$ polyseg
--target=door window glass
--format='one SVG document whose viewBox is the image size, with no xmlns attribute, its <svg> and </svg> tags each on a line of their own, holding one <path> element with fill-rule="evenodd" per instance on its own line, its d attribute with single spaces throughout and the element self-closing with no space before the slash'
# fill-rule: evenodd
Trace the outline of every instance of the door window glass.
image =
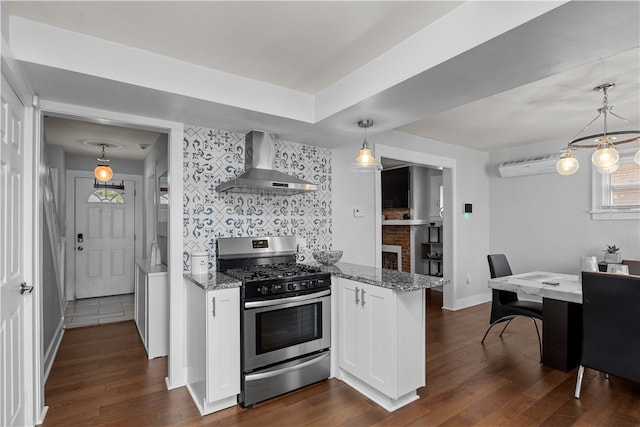
<svg viewBox="0 0 640 427">
<path fill-rule="evenodd" d="M 106 189 L 97 189 L 90 194 L 87 201 L 89 203 L 106 203 L 123 204 L 125 203 L 124 198 L 120 193 L 114 190 Z"/>
</svg>

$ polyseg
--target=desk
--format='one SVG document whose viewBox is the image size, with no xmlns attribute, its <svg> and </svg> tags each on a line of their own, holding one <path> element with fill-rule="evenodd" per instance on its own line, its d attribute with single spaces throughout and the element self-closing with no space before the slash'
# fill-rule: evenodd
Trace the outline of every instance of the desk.
<svg viewBox="0 0 640 427">
<path fill-rule="evenodd" d="M 547 272 L 536 271 L 515 275 L 502 277 L 489 280 L 489 288 L 517 292 L 522 295 L 538 296 L 543 298 L 543 350 L 542 361 L 545 365 L 567 372 L 579 364 L 580 360 L 582 341 L 582 288 L 577 275 L 570 275 Z M 542 284 L 546 281 L 552 281 L 559 282 L 559 285 L 552 285 Z"/>
</svg>

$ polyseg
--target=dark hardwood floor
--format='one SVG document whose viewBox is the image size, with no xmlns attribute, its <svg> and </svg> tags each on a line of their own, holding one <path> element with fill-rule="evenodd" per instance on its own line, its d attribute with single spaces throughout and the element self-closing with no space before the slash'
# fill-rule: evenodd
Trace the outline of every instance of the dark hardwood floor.
<svg viewBox="0 0 640 427">
<path fill-rule="evenodd" d="M 201 418 L 185 387 L 167 392 L 165 384 L 166 357 L 148 361 L 133 321 L 66 331 L 45 389 L 45 402 L 50 407 L 44 426 L 155 426 L 170 425 L 193 426 L 298 426 L 307 425 L 338 426 L 465 426 L 469 425 L 548 426 L 640 426 L 640 384 L 613 377 L 608 380 L 595 371 L 586 370 L 581 400 L 573 399 L 576 370 L 566 373 L 547 368 L 538 362 L 538 343 L 533 327 L 528 319 L 515 319 L 501 340 L 499 336 L 500 328 L 494 328 L 483 346 L 480 341 L 487 325 L 490 306 L 486 304 L 455 312 L 441 310 L 441 293 L 430 292 L 428 298 L 427 335 L 427 386 L 419 390 L 419 400 L 390 414 L 337 379 L 331 379 L 257 405 L 253 409 L 231 408 Z"/>
</svg>

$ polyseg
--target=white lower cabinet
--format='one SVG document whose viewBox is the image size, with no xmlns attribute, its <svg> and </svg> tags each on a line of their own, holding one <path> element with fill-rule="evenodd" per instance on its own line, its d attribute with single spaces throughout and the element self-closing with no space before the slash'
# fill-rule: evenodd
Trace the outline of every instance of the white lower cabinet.
<svg viewBox="0 0 640 427">
<path fill-rule="evenodd" d="M 141 338 L 149 359 L 168 355 L 169 333 L 169 325 L 168 280 L 167 267 L 163 265 L 150 266 L 147 260 L 137 260 L 134 283 L 134 317 Z"/>
<path fill-rule="evenodd" d="M 239 288 L 212 290 L 207 291 L 189 281 L 185 281 L 187 293 L 187 386 L 201 414 L 205 415 L 237 404 L 237 396 L 240 392 L 240 315 Z"/>
<path fill-rule="evenodd" d="M 343 278 L 336 278 L 337 285 L 338 373 L 338 377 L 389 411 L 392 411 L 419 398 L 416 389 L 425 385 L 425 311 L 424 290 L 405 292 L 371 285 Z"/>
</svg>

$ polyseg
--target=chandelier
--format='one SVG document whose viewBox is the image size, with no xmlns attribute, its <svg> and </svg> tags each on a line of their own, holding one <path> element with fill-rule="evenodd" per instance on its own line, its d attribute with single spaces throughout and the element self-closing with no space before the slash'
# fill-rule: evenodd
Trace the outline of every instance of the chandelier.
<svg viewBox="0 0 640 427">
<path fill-rule="evenodd" d="M 614 107 L 608 105 L 608 90 L 614 87 L 615 83 L 605 83 L 594 88 L 594 90 L 603 92 L 603 106 L 597 109 L 598 115 L 581 130 L 568 144 L 564 150 L 564 154 L 558 161 L 556 165 L 557 172 L 562 175 L 572 175 L 579 169 L 579 162 L 571 151 L 580 148 L 595 148 L 591 158 L 593 164 L 601 174 L 610 175 L 619 168 L 619 154 L 615 146 L 622 144 L 640 141 L 640 130 L 624 130 L 608 132 L 608 116 L 610 115 L 629 124 L 633 123 L 613 112 Z M 603 118 L 603 132 L 586 136 L 579 136 L 601 117 Z M 634 162 L 640 166 L 640 149 L 634 156 Z M 617 138 L 626 138 L 620 140 Z"/>
<path fill-rule="evenodd" d="M 105 148 L 108 144 L 101 143 L 102 151 L 101 156 L 97 159 L 99 163 L 94 170 L 94 175 L 96 179 L 100 181 L 105 182 L 109 181 L 113 176 L 113 171 L 109 165 L 109 159 L 106 159 L 105 152 Z"/>
<path fill-rule="evenodd" d="M 368 143 L 366 136 L 366 130 L 373 125 L 373 121 L 368 119 L 358 121 L 357 125 L 361 128 L 364 128 L 364 140 L 358 156 L 356 157 L 355 162 L 350 165 L 349 170 L 359 172 L 365 172 L 381 170 L 382 168 L 381 164 L 376 159 L 373 155 Z"/>
</svg>

